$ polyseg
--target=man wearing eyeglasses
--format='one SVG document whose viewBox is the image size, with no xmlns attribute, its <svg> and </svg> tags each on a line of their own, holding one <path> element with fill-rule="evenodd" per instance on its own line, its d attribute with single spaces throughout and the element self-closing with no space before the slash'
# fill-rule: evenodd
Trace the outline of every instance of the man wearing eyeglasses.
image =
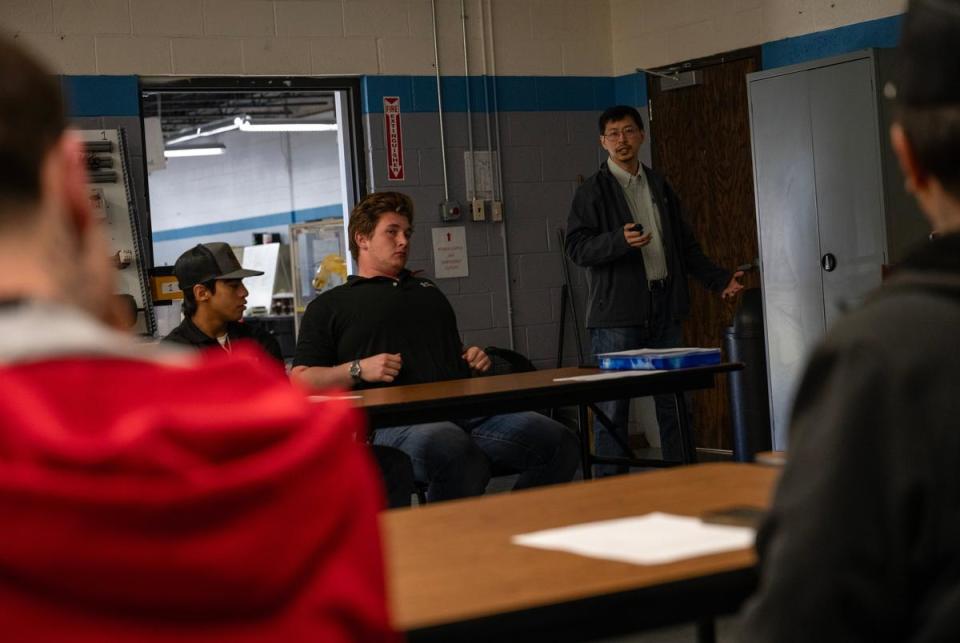
<svg viewBox="0 0 960 643">
<path fill-rule="evenodd" d="M 737 279 L 743 272 L 732 274 L 706 257 L 681 214 L 680 199 L 664 179 L 640 162 L 638 155 L 644 139 L 643 119 L 635 108 L 621 105 L 608 108 L 599 118 L 600 144 L 610 156 L 597 172 L 577 189 L 568 219 L 564 250 L 576 264 L 587 268 L 588 281 L 587 326 L 590 331 L 594 354 L 641 348 L 667 348 L 683 344 L 681 321 L 689 311 L 688 275 L 692 275 L 708 289 L 722 293 L 724 298 L 733 296 L 743 288 Z M 613 430 L 626 445 L 629 399 L 598 404 L 615 426 L 594 431 L 596 455 L 615 457 L 625 455 L 609 431 Z M 655 400 L 664 460 L 679 460 L 682 454 L 675 406 L 671 396 L 655 396 Z M 599 476 L 627 472 L 624 467 L 598 466 Z"/>
</svg>

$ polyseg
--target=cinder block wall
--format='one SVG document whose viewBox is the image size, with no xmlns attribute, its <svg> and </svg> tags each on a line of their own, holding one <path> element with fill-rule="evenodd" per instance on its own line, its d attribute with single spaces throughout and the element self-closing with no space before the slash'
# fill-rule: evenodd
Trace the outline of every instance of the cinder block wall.
<svg viewBox="0 0 960 643">
<path fill-rule="evenodd" d="M 836 28 L 899 14 L 905 10 L 906 0 L 611 0 L 611 36 L 613 44 L 613 75 L 632 74 L 637 67 L 649 68 Z"/>
<path fill-rule="evenodd" d="M 32 46 L 62 74 L 196 75 L 201 74 L 300 75 L 309 74 L 433 74 L 431 1 L 427 0 L 5 0 L 0 3 L 0 28 Z M 609 0 L 491 0 L 498 74 L 579 75 L 610 75 L 612 69 Z M 437 0 L 441 63 L 444 74 L 463 74 L 463 60 L 459 0 Z M 471 63 L 471 73 L 481 73 L 481 0 L 468 0 L 469 45 L 478 54 Z"/>
<path fill-rule="evenodd" d="M 565 219 L 578 176 L 593 173 L 599 160 L 595 121 L 598 111 L 612 102 L 646 103 L 645 80 L 634 68 L 655 66 L 887 16 L 902 11 L 904 0 L 488 0 L 468 0 L 466 14 L 471 77 L 495 76 L 500 91 L 506 223 L 466 222 L 471 277 L 440 282 L 457 309 L 465 341 L 478 344 L 508 345 L 505 265 L 509 268 L 515 346 L 543 367 L 553 364 L 559 319 L 560 253 L 554 231 Z M 61 75 L 356 75 L 365 76 L 365 138 L 370 186 L 402 188 L 414 197 L 420 209 L 411 265 L 432 274 L 430 228 L 440 225 L 435 206 L 443 196 L 436 105 L 430 108 L 430 83 L 412 82 L 403 117 L 407 178 L 403 183 L 386 182 L 381 115 L 374 105 L 394 87 L 434 74 L 431 2 L 421 0 L 1 0 L 0 29 L 30 46 Z M 438 0 L 440 70 L 447 80 L 464 74 L 459 0 Z M 451 195 L 466 199 L 462 152 L 466 149 L 465 104 L 450 104 L 444 99 Z M 485 118 L 473 117 L 477 145 L 485 146 Z M 584 311 L 582 274 L 573 270 L 581 319 Z M 566 363 L 573 363 L 572 324 L 566 329 Z M 837 47 L 869 46 L 873 41 L 862 38 Z M 94 118 L 83 124 L 110 126 L 114 121 Z M 504 230 L 509 256 L 503 260 Z"/>
<path fill-rule="evenodd" d="M 563 283 L 562 254 L 556 231 L 564 225 L 578 177 L 595 172 L 599 162 L 596 127 L 596 110 L 583 111 L 509 112 L 500 113 L 504 187 L 505 222 L 472 222 L 468 216 L 453 224 L 466 227 L 470 274 L 467 278 L 437 280 L 457 311 L 463 338 L 467 344 L 509 346 L 505 274 L 509 269 L 514 329 L 514 347 L 542 367 L 555 365 L 560 315 L 560 288 Z M 386 178 L 382 113 L 369 113 L 365 116 L 371 184 L 377 189 L 397 189 L 412 195 L 418 207 L 410 266 L 432 276 L 434 269 L 431 245 L 431 229 L 442 225 L 436 208 L 444 198 L 438 112 L 418 112 L 402 116 L 406 171 L 405 181 L 389 183 Z M 464 154 L 467 149 L 466 113 L 444 114 L 450 196 L 466 206 L 467 200 Z M 486 147 L 486 114 L 473 114 L 475 146 Z M 574 326 L 567 316 L 565 350 L 566 364 L 575 364 Z M 574 269 L 572 275 L 582 321 L 585 288 L 580 270 Z M 504 261 L 503 234 L 507 237 L 508 261 Z"/>
</svg>

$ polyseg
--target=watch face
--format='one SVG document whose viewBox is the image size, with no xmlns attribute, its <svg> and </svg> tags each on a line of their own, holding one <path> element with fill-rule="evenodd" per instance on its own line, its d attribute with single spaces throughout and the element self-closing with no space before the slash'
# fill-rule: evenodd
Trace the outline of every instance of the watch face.
<svg viewBox="0 0 960 643">
<path fill-rule="evenodd" d="M 349 372 L 351 376 L 356 380 L 360 379 L 361 368 L 358 360 L 354 360 L 351 364 Z"/>
</svg>

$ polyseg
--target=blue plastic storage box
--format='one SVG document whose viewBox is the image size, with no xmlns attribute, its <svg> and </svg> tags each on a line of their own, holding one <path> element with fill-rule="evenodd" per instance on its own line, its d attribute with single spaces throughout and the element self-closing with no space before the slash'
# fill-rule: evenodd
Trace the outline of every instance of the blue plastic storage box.
<svg viewBox="0 0 960 643">
<path fill-rule="evenodd" d="M 717 364 L 721 363 L 721 350 L 717 348 L 675 348 L 673 349 L 641 349 L 600 354 L 596 355 L 601 369 L 610 370 L 667 370 Z"/>
</svg>

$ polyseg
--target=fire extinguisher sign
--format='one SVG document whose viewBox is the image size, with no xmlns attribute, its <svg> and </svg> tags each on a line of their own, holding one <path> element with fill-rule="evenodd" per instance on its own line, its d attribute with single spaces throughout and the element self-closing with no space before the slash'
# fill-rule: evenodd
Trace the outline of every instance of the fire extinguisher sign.
<svg viewBox="0 0 960 643">
<path fill-rule="evenodd" d="M 400 100 L 398 96 L 384 96 L 383 105 L 385 122 L 387 178 L 390 181 L 404 181 L 404 165 L 400 106 Z"/>
</svg>

